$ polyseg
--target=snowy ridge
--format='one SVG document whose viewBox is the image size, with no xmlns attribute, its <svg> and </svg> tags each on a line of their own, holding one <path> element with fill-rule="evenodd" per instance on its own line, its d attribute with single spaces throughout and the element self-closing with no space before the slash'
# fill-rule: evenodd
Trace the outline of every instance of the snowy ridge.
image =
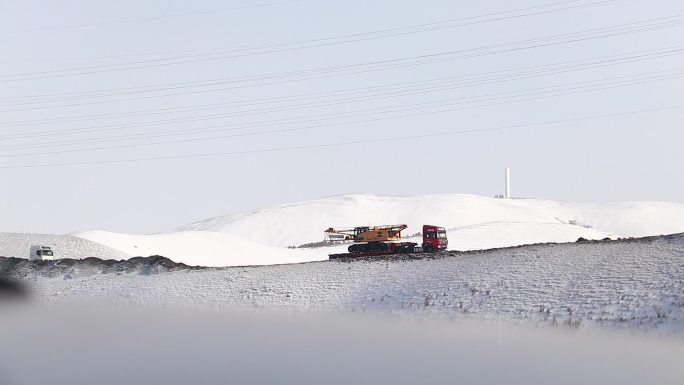
<svg viewBox="0 0 684 385">
<path fill-rule="evenodd" d="M 98 274 L 66 280 L 37 277 L 30 281 L 32 290 L 45 301 L 78 302 L 83 300 L 167 304 L 216 307 L 240 306 L 266 308 L 383 312 L 427 316 L 486 319 L 536 323 L 574 327 L 595 326 L 642 329 L 658 329 L 684 333 L 684 234 L 619 241 L 539 245 L 465 253 L 457 253 L 437 258 L 386 260 L 329 261 L 301 264 L 213 269 L 183 270 L 151 276 L 136 274 Z"/>
<path fill-rule="evenodd" d="M 405 223 L 410 226 L 404 234 L 412 234 L 420 231 L 421 224 L 435 224 L 454 229 L 494 222 L 535 223 L 564 223 L 590 227 L 603 235 L 608 234 L 618 237 L 635 237 L 668 234 L 684 231 L 684 204 L 657 202 L 581 203 L 529 199 L 498 199 L 473 195 L 449 194 L 407 197 L 353 194 L 325 198 L 309 202 L 282 205 L 266 209 L 217 217 L 183 226 L 177 230 L 211 231 L 229 233 L 255 242 L 284 247 L 322 240 L 322 231 L 329 227 L 357 226 L 367 224 L 382 224 Z"/>
<path fill-rule="evenodd" d="M 85 231 L 66 236 L 50 236 L 55 238 L 64 237 L 60 245 L 55 244 L 55 251 L 59 257 L 83 258 L 91 256 L 118 259 L 140 256 L 161 255 L 190 266 L 238 266 L 293 263 L 326 260 L 329 254 L 346 252 L 347 244 L 321 248 L 293 249 L 287 247 L 322 241 L 323 230 L 332 227 L 350 227 L 368 224 L 387 224 L 404 223 L 409 226 L 403 236 L 418 233 L 424 223 L 447 227 L 451 250 L 477 250 L 537 243 L 572 242 L 581 237 L 588 239 L 639 237 L 684 232 L 684 205 L 664 202 L 578 203 L 531 199 L 498 199 L 471 195 L 449 194 L 408 197 L 350 194 L 217 217 L 184 226 L 174 232 L 145 235 L 122 234 L 103 231 Z M 24 242 L 3 242 L 5 256 L 24 256 L 31 244 L 46 244 L 31 234 Z M 407 239 L 419 243 L 419 236 Z M 84 241 L 80 245 L 75 239 Z"/>
<path fill-rule="evenodd" d="M 580 238 L 596 240 L 607 238 L 616 238 L 615 234 L 600 231 L 590 228 L 574 225 L 559 223 L 506 222 L 491 222 L 447 230 L 450 241 L 449 249 L 459 251 L 480 250 L 543 243 L 560 243 L 573 242 Z"/>
</svg>

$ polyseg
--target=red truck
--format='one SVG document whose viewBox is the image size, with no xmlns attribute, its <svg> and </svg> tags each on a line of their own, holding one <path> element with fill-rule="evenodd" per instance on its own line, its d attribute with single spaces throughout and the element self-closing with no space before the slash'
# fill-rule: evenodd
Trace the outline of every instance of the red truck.
<svg viewBox="0 0 684 385">
<path fill-rule="evenodd" d="M 354 243 L 348 247 L 348 253 L 334 254 L 329 255 L 330 259 L 367 256 L 381 256 L 398 254 L 421 253 L 427 253 L 446 250 L 448 245 L 447 233 L 444 227 L 429 225 L 423 225 L 422 232 L 423 242 L 419 245 L 413 242 L 393 242 L 401 239 L 401 231 L 409 227 L 403 223 L 399 225 L 362 226 L 351 228 L 330 228 L 324 231 L 326 240 L 333 241 L 353 241 Z"/>
</svg>

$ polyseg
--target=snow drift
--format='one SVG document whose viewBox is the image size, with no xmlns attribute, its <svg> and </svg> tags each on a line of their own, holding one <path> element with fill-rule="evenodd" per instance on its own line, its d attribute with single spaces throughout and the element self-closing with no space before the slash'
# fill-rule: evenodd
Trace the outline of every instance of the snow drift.
<svg viewBox="0 0 684 385">
<path fill-rule="evenodd" d="M 668 234 L 684 231 L 684 204 L 657 202 L 588 203 L 562 202 L 533 199 L 498 199 L 472 195 L 450 194 L 407 197 L 353 194 L 326 198 L 314 201 L 282 205 L 265 209 L 217 217 L 183 226 L 177 230 L 211 231 L 227 233 L 257 242 L 279 247 L 302 244 L 321 240 L 323 230 L 332 226 L 350 227 L 368 224 L 386 224 L 405 223 L 410 225 L 404 234 L 412 234 L 420 231 L 422 224 L 437 224 L 451 230 L 490 223 L 515 223 L 544 224 L 546 235 L 540 239 L 547 242 L 558 241 L 555 237 L 572 228 L 576 235 L 583 228 L 598 232 L 595 236 L 635 237 Z M 508 237 L 521 237 L 520 228 L 511 225 Z M 557 231 L 549 231 L 548 224 L 565 224 L 570 226 L 557 227 Z M 488 228 L 482 228 L 488 237 L 495 237 L 499 234 L 490 234 Z"/>
<path fill-rule="evenodd" d="M 76 236 L 96 242 L 121 251 L 130 255 L 146 256 L 151 255 L 162 255 L 175 261 L 195 266 L 267 265 L 271 264 L 304 262 L 319 259 L 327 259 L 327 254 L 317 258 L 312 250 L 279 248 L 265 245 L 254 242 L 229 234 L 206 231 L 189 231 L 150 235 L 133 235 L 99 231 L 89 231 L 76 234 Z"/>
</svg>

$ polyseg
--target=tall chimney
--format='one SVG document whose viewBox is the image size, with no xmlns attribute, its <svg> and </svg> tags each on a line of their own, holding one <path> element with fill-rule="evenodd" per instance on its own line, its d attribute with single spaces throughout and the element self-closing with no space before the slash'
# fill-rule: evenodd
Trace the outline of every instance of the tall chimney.
<svg viewBox="0 0 684 385">
<path fill-rule="evenodd" d="M 511 198 L 510 181 L 510 168 L 506 168 L 505 171 L 505 198 Z"/>
</svg>

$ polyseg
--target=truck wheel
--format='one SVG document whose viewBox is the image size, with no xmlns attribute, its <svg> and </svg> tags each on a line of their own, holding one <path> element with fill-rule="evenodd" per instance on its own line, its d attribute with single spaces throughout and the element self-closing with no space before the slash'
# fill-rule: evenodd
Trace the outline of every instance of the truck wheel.
<svg viewBox="0 0 684 385">
<path fill-rule="evenodd" d="M 430 253 L 433 251 L 432 246 L 428 244 L 426 244 L 423 248 L 425 252 Z"/>
</svg>

